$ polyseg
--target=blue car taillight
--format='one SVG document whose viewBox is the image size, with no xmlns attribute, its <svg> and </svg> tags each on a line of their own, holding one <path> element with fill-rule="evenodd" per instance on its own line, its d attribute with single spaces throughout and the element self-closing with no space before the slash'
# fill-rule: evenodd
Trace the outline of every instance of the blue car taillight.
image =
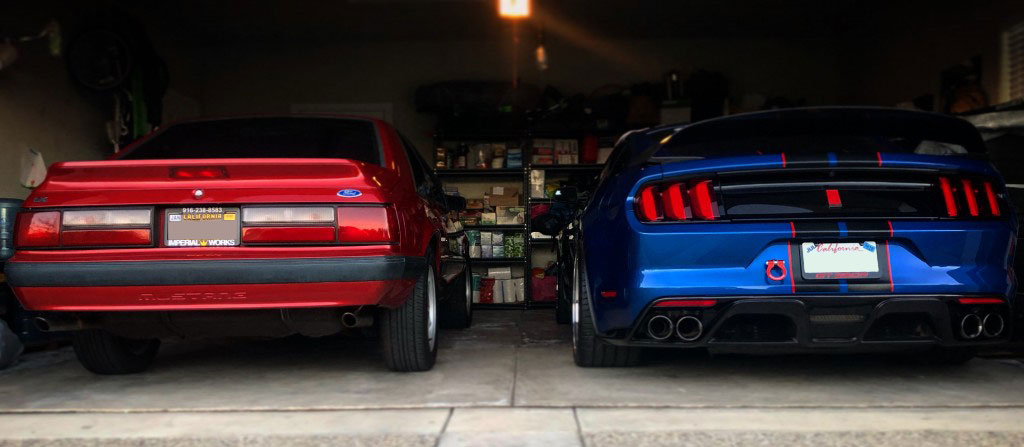
<svg viewBox="0 0 1024 447">
<path fill-rule="evenodd" d="M 635 199 L 637 217 L 644 222 L 677 222 L 691 220 L 716 220 L 720 215 L 712 181 L 707 179 L 695 179 L 644 186 Z"/>
<path fill-rule="evenodd" d="M 957 217 L 961 215 L 973 217 L 978 217 L 983 214 L 979 202 L 978 195 L 983 194 L 988 206 L 987 216 L 1000 217 L 1002 213 L 1000 203 L 992 182 L 987 180 L 980 180 L 981 188 L 975 187 L 976 183 L 968 178 L 961 178 L 957 187 L 955 182 L 948 177 L 942 177 L 938 178 L 938 185 L 942 195 L 948 217 Z M 961 206 L 966 206 L 966 213 L 962 212 Z M 961 191 L 963 199 L 962 203 L 959 198 Z"/>
</svg>

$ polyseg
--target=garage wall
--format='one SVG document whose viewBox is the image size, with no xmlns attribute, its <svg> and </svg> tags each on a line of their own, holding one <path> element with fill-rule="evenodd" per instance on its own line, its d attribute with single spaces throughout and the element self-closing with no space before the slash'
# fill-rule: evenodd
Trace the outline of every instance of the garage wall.
<svg viewBox="0 0 1024 447">
<path fill-rule="evenodd" d="M 512 35 L 504 39 L 485 41 L 419 41 L 302 45 L 221 46 L 204 51 L 203 112 L 209 116 L 288 113 L 292 104 L 327 103 L 394 103 L 395 123 L 428 155 L 434 118 L 416 113 L 412 100 L 417 85 L 456 79 L 510 80 L 512 75 Z M 675 67 L 685 73 L 697 67 L 722 72 L 734 81 L 733 93 L 756 92 L 804 99 L 813 105 L 836 101 L 837 77 L 836 56 L 830 41 L 810 39 L 738 39 L 622 40 L 607 42 L 598 48 L 581 48 L 549 37 L 546 42 L 551 69 L 542 73 L 534 67 L 534 36 L 523 36 L 519 60 L 522 80 L 542 86 L 551 84 L 566 94 L 587 93 L 607 83 L 629 84 L 643 79 L 659 83 L 663 73 Z"/>
<path fill-rule="evenodd" d="M 75 89 L 67 75 L 63 60 L 49 56 L 44 40 L 20 46 L 21 57 L 14 65 L 0 72 L 0 158 L 0 196 L 23 199 L 30 191 L 19 184 L 21 154 L 32 148 L 40 152 L 47 163 L 69 160 L 96 159 L 102 157 L 109 146 L 105 137 L 104 122 L 107 118 L 99 109 L 88 103 Z"/>
<path fill-rule="evenodd" d="M 18 44 L 20 57 L 12 66 L 0 71 L 0 161 L 0 197 L 24 198 L 30 190 L 19 185 L 21 155 L 31 149 L 39 151 L 47 164 L 71 160 L 96 160 L 107 156 L 112 148 L 106 137 L 105 123 L 113 114 L 109 101 L 102 96 L 80 91 L 68 76 L 64 59 L 49 55 L 46 39 Z M 75 35 L 89 17 L 109 6 L 102 3 L 80 2 L 69 0 L 46 0 L 38 2 L 14 2 L 0 17 L 0 37 L 34 35 L 52 18 L 60 23 L 64 43 Z M 171 88 L 165 99 L 165 118 L 173 120 L 200 116 L 202 112 L 199 100 L 200 78 L 199 66 L 173 30 L 152 27 L 150 34 L 158 51 L 171 69 Z"/>
<path fill-rule="evenodd" d="M 993 103 L 999 103 L 1001 34 L 1009 26 L 1024 20 L 1024 10 L 1018 0 L 982 0 L 966 2 L 940 2 L 939 8 L 929 3 L 913 2 L 888 2 L 863 8 L 861 16 L 852 18 L 845 35 L 843 70 L 847 75 L 840 100 L 849 103 L 895 105 L 921 95 L 934 94 L 939 108 L 940 75 L 943 70 L 980 54 L 982 61 L 982 84 Z"/>
</svg>

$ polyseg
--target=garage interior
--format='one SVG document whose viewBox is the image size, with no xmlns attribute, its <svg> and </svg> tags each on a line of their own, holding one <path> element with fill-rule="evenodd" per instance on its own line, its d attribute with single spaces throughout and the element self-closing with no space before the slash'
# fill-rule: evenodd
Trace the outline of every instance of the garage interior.
<svg viewBox="0 0 1024 447">
<path fill-rule="evenodd" d="M 372 337 L 264 340 L 218 339 L 169 347 L 149 374 L 127 377 L 95 377 L 80 368 L 63 340 L 36 341 L 14 365 L 0 372 L 0 445 L 119 445 L 137 443 L 168 445 L 330 445 L 709 445 L 732 444 L 1024 445 L 1024 354 L 1020 342 L 959 367 L 929 367 L 876 356 L 711 357 L 701 354 L 657 353 L 647 366 L 625 370 L 578 369 L 572 365 L 569 327 L 554 323 L 552 278 L 553 246 L 528 223 L 532 207 L 548 205 L 556 187 L 589 184 L 619 136 L 631 129 L 783 107 L 862 105 L 908 108 L 961 115 L 1024 111 L 1024 5 L 1019 1 L 637 1 L 533 0 L 528 18 L 503 18 L 493 0 L 171 1 L 18 1 L 0 7 L 0 154 L 0 196 L 20 202 L 39 180 L 37 167 L 68 160 L 100 160 L 163 124 L 199 118 L 323 113 L 373 116 L 391 122 L 435 167 L 446 188 L 471 202 L 465 223 L 483 241 L 474 257 L 476 322 L 470 329 L 444 332 L 436 369 L 409 376 L 380 369 Z M 97 30 L 113 32 L 131 48 L 131 69 L 120 81 L 104 76 L 119 57 L 87 48 Z M 1019 172 L 1002 170 L 1009 183 L 1024 183 Z M 1011 134 L 1005 153 L 1024 149 Z"/>
</svg>

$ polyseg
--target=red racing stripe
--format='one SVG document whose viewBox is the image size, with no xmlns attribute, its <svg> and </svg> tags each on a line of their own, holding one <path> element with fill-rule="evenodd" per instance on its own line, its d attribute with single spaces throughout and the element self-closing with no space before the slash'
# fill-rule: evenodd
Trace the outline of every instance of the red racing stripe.
<svg viewBox="0 0 1024 447">
<path fill-rule="evenodd" d="M 795 282 L 794 276 L 795 272 L 794 266 L 792 262 L 792 254 L 791 252 L 792 248 L 791 243 L 787 243 L 787 252 L 789 267 L 789 276 L 791 284 L 791 290 L 794 295 L 796 293 Z"/>
<path fill-rule="evenodd" d="M 890 288 L 890 292 L 894 292 L 894 283 L 892 267 L 891 261 L 891 257 L 888 240 L 885 245 L 886 245 L 887 258 L 887 262 L 889 273 Z"/>
</svg>

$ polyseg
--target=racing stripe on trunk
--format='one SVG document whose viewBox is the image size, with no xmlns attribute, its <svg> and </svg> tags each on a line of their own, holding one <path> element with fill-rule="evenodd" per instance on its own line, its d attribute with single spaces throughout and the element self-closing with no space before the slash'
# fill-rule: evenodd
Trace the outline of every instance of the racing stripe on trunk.
<svg viewBox="0 0 1024 447">
<path fill-rule="evenodd" d="M 812 239 L 835 239 L 840 237 L 839 227 L 836 222 L 820 221 L 809 221 L 807 222 L 793 222 L 794 234 L 794 238 L 802 239 L 808 242 L 820 242 Z"/>
<path fill-rule="evenodd" d="M 867 167 L 876 167 L 880 166 L 878 154 L 843 154 L 841 153 L 836 155 L 837 164 L 845 167 L 858 167 L 862 166 Z"/>
<path fill-rule="evenodd" d="M 830 161 L 827 154 L 799 154 L 795 155 L 789 154 L 786 158 L 786 167 L 794 168 L 809 167 L 826 167 L 830 166 Z"/>
</svg>

